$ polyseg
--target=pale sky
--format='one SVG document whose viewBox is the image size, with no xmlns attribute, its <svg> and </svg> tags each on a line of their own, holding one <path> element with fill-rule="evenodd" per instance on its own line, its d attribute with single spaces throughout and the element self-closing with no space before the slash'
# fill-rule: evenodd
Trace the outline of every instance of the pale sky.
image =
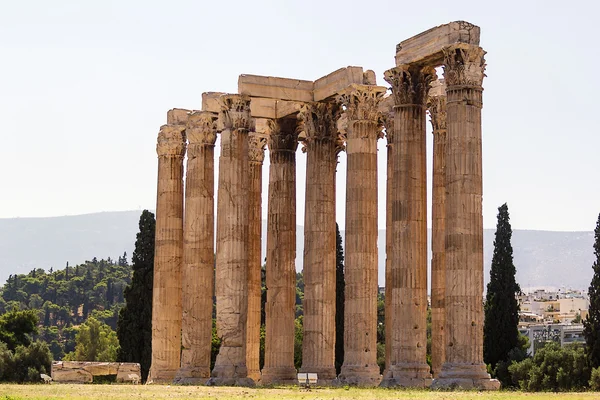
<svg viewBox="0 0 600 400">
<path fill-rule="evenodd" d="M 341 67 L 352 65 L 376 71 L 378 84 L 385 85 L 382 72 L 394 66 L 395 44 L 432 27 L 461 19 L 481 26 L 481 45 L 487 52 L 483 118 L 484 227 L 495 227 L 497 207 L 508 201 L 513 229 L 593 230 L 600 208 L 600 135 L 596 115 L 600 85 L 595 72 L 600 64 L 598 21 L 600 7 L 596 1 L 429 1 L 425 2 L 371 1 L 130 1 L 0 0 L 0 120 L 1 124 L 0 165 L 1 189 L 0 218 L 68 215 L 104 211 L 156 208 L 156 136 L 169 108 L 200 108 L 202 91 L 236 92 L 238 74 L 255 74 L 314 80 Z M 385 141 L 379 141 L 379 226 L 385 227 Z M 345 159 L 342 155 L 337 176 L 337 220 L 344 227 Z M 303 225 L 305 155 L 298 152 L 298 223 Z M 264 169 L 265 197 L 268 170 L 268 160 Z M 430 154 L 432 137 L 427 134 Z"/>
</svg>

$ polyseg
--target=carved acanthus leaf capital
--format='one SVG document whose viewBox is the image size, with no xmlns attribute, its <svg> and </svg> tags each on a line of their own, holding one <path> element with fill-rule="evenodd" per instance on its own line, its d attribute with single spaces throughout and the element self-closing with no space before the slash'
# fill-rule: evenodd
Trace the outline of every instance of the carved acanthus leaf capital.
<svg viewBox="0 0 600 400">
<path fill-rule="evenodd" d="M 447 98 L 444 94 L 440 96 L 433 96 L 429 97 L 427 105 L 429 113 L 431 117 L 431 122 L 433 130 L 433 134 L 445 134 L 447 129 L 446 108 L 447 102 Z"/>
<path fill-rule="evenodd" d="M 261 135 L 254 133 L 250 134 L 248 139 L 249 153 L 249 161 L 251 162 L 258 163 L 262 164 L 264 160 L 265 155 L 264 151 L 267 144 L 267 138 Z"/>
<path fill-rule="evenodd" d="M 269 137 L 268 142 L 269 151 L 272 153 L 280 151 L 295 152 L 298 144 L 298 133 L 296 127 L 296 120 L 290 119 L 270 119 L 267 123 Z"/>
<path fill-rule="evenodd" d="M 486 53 L 481 47 L 464 43 L 459 43 L 443 48 L 444 58 L 444 77 L 446 85 L 451 86 L 459 85 L 464 86 L 472 86 L 481 87 L 485 73 L 485 69 L 486 65 L 484 57 Z"/>
<path fill-rule="evenodd" d="M 339 104 L 335 103 L 315 102 L 317 103 L 307 103 L 302 106 L 298 115 L 299 124 L 298 129 L 300 132 L 304 131 L 304 144 L 303 151 L 314 144 L 319 145 L 320 142 L 329 141 L 335 143 L 337 152 L 343 150 L 343 142 L 338 131 L 338 123 L 341 113 L 341 108 Z"/>
<path fill-rule="evenodd" d="M 240 129 L 249 130 L 251 126 L 250 107 L 250 98 L 244 95 L 234 94 L 224 95 L 220 97 L 221 107 L 221 118 L 225 128 L 235 130 Z"/>
<path fill-rule="evenodd" d="M 186 147 L 185 125 L 167 125 L 169 124 L 161 126 L 157 140 L 157 147 L 156 147 L 158 156 L 167 156 L 182 157 L 185 155 Z"/>
<path fill-rule="evenodd" d="M 380 116 L 378 106 L 386 91 L 386 87 L 353 84 L 347 88 L 344 92 L 338 95 L 336 100 L 344 106 L 349 121 L 364 120 L 372 121 L 378 123 Z"/>
<path fill-rule="evenodd" d="M 401 65 L 384 72 L 384 78 L 392 87 L 392 92 L 396 106 L 405 105 L 425 105 L 430 83 L 437 78 L 435 68 L 426 66 Z"/>
<path fill-rule="evenodd" d="M 190 145 L 209 145 L 214 146 L 217 136 L 217 126 L 216 128 L 217 115 L 213 113 L 205 111 L 194 111 L 189 113 L 186 128 L 186 135 Z"/>
<path fill-rule="evenodd" d="M 388 145 L 393 143 L 394 135 L 394 131 L 395 113 L 394 111 L 390 111 L 381 114 L 381 123 L 385 129 L 386 134 L 385 135 L 387 139 Z"/>
</svg>

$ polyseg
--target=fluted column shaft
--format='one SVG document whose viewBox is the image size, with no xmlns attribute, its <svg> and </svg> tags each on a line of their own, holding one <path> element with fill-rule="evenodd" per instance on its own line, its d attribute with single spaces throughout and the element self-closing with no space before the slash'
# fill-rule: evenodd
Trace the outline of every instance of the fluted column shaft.
<svg viewBox="0 0 600 400">
<path fill-rule="evenodd" d="M 393 163 L 394 129 L 395 113 L 392 111 L 387 114 L 382 116 L 386 132 L 387 145 L 386 182 L 386 247 L 385 282 L 391 282 L 391 250 L 393 245 L 392 208 L 391 200 L 393 176 Z M 385 295 L 384 300 L 385 324 L 384 323 L 385 335 L 385 367 L 389 369 L 391 350 L 392 325 L 389 321 L 388 313 L 390 313 L 391 307 L 391 301 L 392 297 Z"/>
<path fill-rule="evenodd" d="M 158 174 L 156 220 L 155 255 L 152 307 L 152 358 L 148 381 L 157 383 L 171 382 L 180 366 L 180 354 L 182 317 L 181 294 L 181 271 L 183 247 L 183 161 L 186 147 L 184 125 L 163 125 L 158 136 L 157 150 L 158 158 Z"/>
<path fill-rule="evenodd" d="M 390 347 L 389 364 L 386 369 L 382 386 L 427 386 L 432 382 L 426 359 L 427 265 L 427 214 L 426 171 L 426 129 L 425 102 L 429 84 L 435 75 L 435 69 L 428 67 L 402 65 L 385 72 L 385 78 L 391 85 L 395 102 L 394 143 L 392 147 L 392 171 L 391 192 L 388 199 L 391 204 L 391 238 L 389 272 L 390 281 L 386 281 L 386 298 L 389 297 L 389 309 L 386 309 L 386 325 L 390 325 Z"/>
<path fill-rule="evenodd" d="M 182 304 L 183 308 L 181 366 L 176 379 L 177 383 L 204 383 L 210 375 L 212 328 L 212 309 L 214 286 L 214 146 L 216 139 L 216 115 L 208 112 L 194 112 L 189 115 L 186 132 L 189 143 L 186 174 L 184 236 L 182 283 Z"/>
<path fill-rule="evenodd" d="M 261 309 L 261 270 L 262 262 L 261 258 L 262 202 L 262 169 L 264 158 L 264 149 L 266 145 L 266 138 L 251 133 L 249 140 L 249 226 L 248 249 L 249 256 L 248 273 L 248 306 L 246 352 L 246 360 L 249 377 L 255 381 L 259 381 L 260 375 L 259 361 L 260 341 Z"/>
<path fill-rule="evenodd" d="M 376 361 L 377 290 L 378 292 L 377 261 L 377 141 L 380 134 L 378 104 L 386 88 L 363 85 L 353 85 L 339 100 L 345 105 L 348 116 L 347 145 L 347 181 L 346 188 L 345 277 L 346 281 L 345 294 L 344 360 L 339 377 L 341 383 L 369 386 L 377 385 L 380 380 L 379 368 Z"/>
<path fill-rule="evenodd" d="M 446 103 L 445 86 L 438 84 L 432 86 L 428 102 L 428 108 L 430 113 L 433 130 L 432 213 L 432 248 L 431 301 L 432 326 L 431 341 L 431 357 L 432 367 L 434 378 L 439 375 L 445 356 L 444 330 L 445 324 L 445 287 L 446 283 L 445 256 L 445 185 L 444 181 L 445 169 L 445 158 L 447 138 L 446 131 Z"/>
<path fill-rule="evenodd" d="M 261 378 L 262 384 L 283 383 L 292 383 L 297 382 L 296 370 L 294 366 L 295 296 L 296 273 L 295 268 L 296 246 L 296 193 L 295 180 L 296 170 L 295 153 L 297 146 L 297 135 L 295 131 L 295 120 L 270 121 L 271 131 L 268 143 L 270 154 L 267 248 L 266 280 L 267 290 L 266 315 L 265 362 Z"/>
<path fill-rule="evenodd" d="M 300 113 L 306 137 L 304 143 L 307 156 L 303 270 L 304 276 L 303 325 L 304 331 L 302 349 L 302 372 L 311 372 L 318 373 L 320 383 L 332 381 L 336 377 L 335 364 L 336 267 L 335 179 L 337 156 L 340 146 L 336 124 L 339 114 L 338 104 L 317 103 L 309 106 Z"/>
<path fill-rule="evenodd" d="M 250 384 L 251 380 L 247 378 L 246 355 L 246 329 L 248 302 L 247 277 L 248 267 L 249 186 L 248 133 L 250 114 L 250 102 L 248 98 L 238 95 L 227 95 L 222 97 L 223 109 L 221 115 L 225 128 L 221 134 L 221 154 L 219 164 L 219 173 L 217 225 L 216 282 L 217 312 L 217 332 L 222 341 L 212 373 L 211 384 Z"/>
<path fill-rule="evenodd" d="M 490 381 L 483 359 L 483 252 L 481 131 L 482 83 L 485 68 L 484 51 L 480 47 L 466 44 L 458 44 L 444 48 L 444 76 L 447 87 L 447 137 L 445 178 L 446 198 L 445 250 L 446 256 L 446 345 L 445 362 L 435 385 L 455 383 L 465 387 L 497 388 L 496 382 Z"/>
</svg>

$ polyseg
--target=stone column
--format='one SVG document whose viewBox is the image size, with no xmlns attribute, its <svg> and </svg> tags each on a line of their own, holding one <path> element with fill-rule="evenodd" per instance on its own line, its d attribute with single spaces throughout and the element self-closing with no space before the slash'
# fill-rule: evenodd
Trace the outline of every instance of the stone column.
<svg viewBox="0 0 600 400">
<path fill-rule="evenodd" d="M 304 227 L 304 301 L 302 363 L 301 372 L 318 373 L 319 384 L 329 384 L 336 378 L 335 363 L 335 324 L 336 302 L 336 231 L 335 208 L 335 178 L 338 153 L 341 149 L 342 143 L 338 136 L 337 123 L 339 116 L 339 105 L 332 103 L 314 103 L 302 110 L 300 114 L 305 134 L 304 148 L 307 154 L 305 218 Z"/>
<path fill-rule="evenodd" d="M 248 256 L 249 260 L 248 269 L 248 306 L 246 352 L 246 361 L 248 372 L 248 377 L 257 382 L 260 378 L 259 358 L 260 344 L 261 304 L 261 270 L 262 262 L 261 257 L 262 203 L 262 169 L 264 158 L 264 151 L 267 139 L 253 132 L 249 137 L 249 223 Z"/>
<path fill-rule="evenodd" d="M 183 247 L 183 160 L 186 148 L 185 125 L 168 125 L 161 126 L 157 144 L 158 166 L 154 278 L 153 282 L 152 315 L 152 358 L 148 381 L 156 383 L 171 383 L 180 366 L 182 310 L 181 299 L 181 271 Z"/>
<path fill-rule="evenodd" d="M 445 264 L 445 188 L 444 180 L 446 143 L 446 103 L 445 86 L 442 79 L 432 83 L 428 100 L 428 105 L 433 131 L 432 214 L 432 223 L 431 302 L 432 326 L 431 341 L 431 357 L 433 376 L 438 378 L 444 359 L 445 350 L 444 337 L 445 315 L 445 287 L 446 283 Z"/>
<path fill-rule="evenodd" d="M 248 132 L 250 121 L 250 99 L 240 95 L 225 95 L 221 98 L 222 104 L 221 118 L 225 128 L 221 134 L 221 154 L 219 162 L 219 175 L 217 221 L 216 284 L 217 310 L 217 331 L 222 343 L 208 384 L 227 385 L 252 385 L 253 381 L 247 377 L 246 354 L 246 329 L 248 302 L 247 274 L 248 270 L 249 187 Z"/>
<path fill-rule="evenodd" d="M 298 382 L 294 365 L 295 295 L 296 272 L 295 268 L 296 246 L 296 221 L 295 152 L 297 147 L 296 120 L 271 120 L 268 143 L 270 154 L 268 216 L 266 281 L 267 291 L 266 315 L 265 358 L 261 379 L 262 384 L 286 383 L 293 384 Z"/>
<path fill-rule="evenodd" d="M 175 383 L 196 384 L 204 383 L 210 375 L 211 343 L 212 335 L 212 309 L 214 286 L 214 147 L 216 139 L 216 115 L 208 112 L 191 112 L 188 118 L 186 132 L 188 141 L 185 198 L 184 238 L 182 280 L 182 304 L 183 308 L 181 366 L 175 379 Z"/>
<path fill-rule="evenodd" d="M 427 265 L 426 121 L 425 106 L 430 82 L 435 78 L 435 70 L 430 67 L 402 65 L 385 72 L 385 80 L 391 84 L 395 103 L 394 142 L 392 149 L 392 171 L 391 192 L 388 199 L 391 204 L 391 253 L 389 268 L 390 281 L 386 281 L 386 298 L 390 307 L 386 311 L 386 324 L 391 326 L 386 342 L 391 340 L 389 362 L 384 375 L 382 386 L 396 386 L 425 387 L 431 384 L 430 369 L 426 361 Z"/>
<path fill-rule="evenodd" d="M 339 384 L 349 384 L 365 386 L 377 386 L 381 380 L 376 358 L 377 293 L 378 289 L 377 262 L 377 140 L 380 136 L 379 115 L 377 107 L 386 89 L 382 87 L 365 85 L 352 85 L 338 99 L 344 104 L 348 118 L 347 143 L 346 147 L 347 161 L 345 256 L 345 297 L 344 360 L 338 380 Z"/>
<path fill-rule="evenodd" d="M 444 48 L 444 77 L 447 88 L 447 137 L 445 177 L 446 199 L 445 251 L 446 255 L 446 338 L 446 356 L 439 377 L 434 383 L 435 387 L 458 386 L 465 388 L 498 389 L 499 381 L 489 379 L 483 359 L 483 252 L 481 128 L 482 84 L 485 66 L 484 50 L 477 46 L 461 43 Z"/>
</svg>

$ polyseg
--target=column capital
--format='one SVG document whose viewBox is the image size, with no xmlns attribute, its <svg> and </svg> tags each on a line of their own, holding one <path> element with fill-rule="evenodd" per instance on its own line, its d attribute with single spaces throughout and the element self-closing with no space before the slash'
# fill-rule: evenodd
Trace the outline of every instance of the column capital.
<svg viewBox="0 0 600 400">
<path fill-rule="evenodd" d="M 159 157 L 163 156 L 184 157 L 186 148 L 186 142 L 185 125 L 170 125 L 169 124 L 161 126 L 158 136 L 156 150 Z"/>
<path fill-rule="evenodd" d="M 381 116 L 381 120 L 382 124 L 385 129 L 388 146 L 393 143 L 394 135 L 394 131 L 395 113 L 393 110 L 388 112 L 382 112 Z"/>
<path fill-rule="evenodd" d="M 440 96 L 432 96 L 428 98 L 427 105 L 429 113 L 431 117 L 431 122 L 433 130 L 433 135 L 445 135 L 447 130 L 447 126 L 446 109 L 447 99 L 445 95 Z"/>
<path fill-rule="evenodd" d="M 292 153 L 296 151 L 298 143 L 298 134 L 296 128 L 296 121 L 291 119 L 271 119 L 267 121 L 269 134 L 268 143 L 269 150 L 271 153 L 280 152 L 290 152 Z"/>
<path fill-rule="evenodd" d="M 470 86 L 481 87 L 485 73 L 485 69 L 486 65 L 484 57 L 486 53 L 481 47 L 464 43 L 457 43 L 443 48 L 444 58 L 443 69 L 444 67 L 444 78 L 447 86 Z"/>
<path fill-rule="evenodd" d="M 194 111 L 188 114 L 188 118 L 186 126 L 186 135 L 190 146 L 193 145 L 202 145 L 215 146 L 217 132 L 216 125 L 217 115 L 213 113 L 205 111 Z"/>
<path fill-rule="evenodd" d="M 249 162 L 253 163 L 262 164 L 265 156 L 264 152 L 267 142 L 267 138 L 261 135 L 254 133 L 249 135 L 248 141 L 249 151 Z"/>
<path fill-rule="evenodd" d="M 392 92 L 396 106 L 411 105 L 415 105 L 424 106 L 426 101 L 430 83 L 437 78 L 434 67 L 425 66 L 409 65 L 401 65 L 385 71 L 384 76 L 385 81 L 389 83 L 392 87 Z"/>
<path fill-rule="evenodd" d="M 326 102 L 318 102 L 314 103 L 308 103 L 302 106 L 298 115 L 299 125 L 297 129 L 305 134 L 303 151 L 307 151 L 316 143 L 327 141 L 333 142 L 336 146 L 336 153 L 343 149 L 343 141 L 339 134 L 337 125 L 342 111 L 340 105 L 336 103 Z"/>
<path fill-rule="evenodd" d="M 249 130 L 251 125 L 250 106 L 250 99 L 248 96 L 236 94 L 228 94 L 220 97 L 221 109 L 221 116 L 225 129 L 230 129 L 235 130 L 240 129 Z"/>
<path fill-rule="evenodd" d="M 345 111 L 350 121 L 362 120 L 371 121 L 377 123 L 379 120 L 380 114 L 378 106 L 384 95 L 387 90 L 385 87 L 369 85 L 352 84 L 337 96 L 337 101 L 345 107 Z"/>
</svg>

